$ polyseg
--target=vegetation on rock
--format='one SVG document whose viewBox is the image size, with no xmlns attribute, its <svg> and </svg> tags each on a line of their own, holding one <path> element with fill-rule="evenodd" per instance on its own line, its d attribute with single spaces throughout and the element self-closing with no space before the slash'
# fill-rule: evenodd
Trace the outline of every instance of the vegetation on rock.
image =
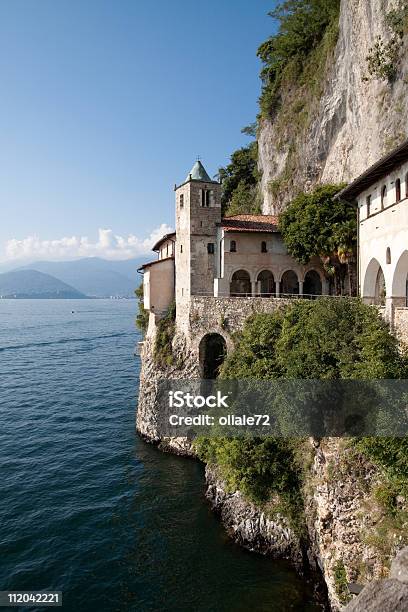
<svg viewBox="0 0 408 612">
<path fill-rule="evenodd" d="M 221 167 L 218 172 L 219 180 L 222 181 L 222 211 L 223 215 L 232 215 L 248 213 L 252 213 L 256 214 L 261 213 L 257 186 L 258 182 L 257 157 L 257 144 L 255 141 L 246 146 L 237 150 L 231 155 L 230 162 L 226 167 Z"/>
<path fill-rule="evenodd" d="M 263 68 L 261 74 L 263 85 L 262 94 L 260 100 L 261 116 L 268 117 L 273 116 L 280 106 L 281 98 L 281 86 L 285 81 L 294 77 L 298 78 L 303 71 L 310 55 L 321 43 L 327 30 L 338 22 L 340 0 L 288 0 L 280 3 L 269 15 L 279 23 L 278 32 L 272 36 L 259 47 L 258 55 L 263 63 Z"/>
<path fill-rule="evenodd" d="M 352 265 L 356 259 L 357 230 L 356 210 L 351 204 L 334 197 L 344 185 L 320 185 L 312 193 L 301 193 L 292 201 L 280 216 L 279 227 L 288 251 L 295 259 L 304 264 L 308 263 L 312 257 L 317 256 L 322 260 L 328 278 L 334 281 L 337 294 L 344 294 L 344 281 L 347 274 L 352 289 Z"/>
<path fill-rule="evenodd" d="M 145 333 L 147 330 L 149 319 L 149 311 L 145 310 L 143 300 L 144 300 L 144 296 L 143 281 L 135 291 L 135 294 L 138 301 L 138 313 L 136 317 L 136 325 L 141 332 Z"/>
<path fill-rule="evenodd" d="M 404 35 L 408 33 L 408 6 L 405 0 L 401 0 L 398 5 L 387 13 L 385 19 L 390 31 L 390 35 L 389 40 L 385 41 L 381 36 L 378 36 L 373 46 L 369 49 L 369 53 L 366 59 L 367 63 L 368 76 L 363 77 L 364 82 L 375 78 L 391 82 L 396 79 L 400 61 Z"/>
<path fill-rule="evenodd" d="M 397 341 L 375 309 L 365 305 L 356 299 L 337 299 L 323 298 L 315 301 L 297 301 L 285 310 L 269 314 L 256 314 L 248 319 L 238 339 L 236 349 L 226 358 L 220 377 L 226 379 L 309 379 L 316 380 L 357 379 L 361 380 L 407 378 L 408 360 L 399 349 Z M 303 508 L 303 489 L 308 467 L 307 444 L 301 438 L 236 438 L 216 437 L 196 441 L 199 456 L 206 462 L 216 465 L 229 490 L 238 489 L 254 502 L 272 504 L 275 512 L 280 512 L 288 517 L 293 527 L 301 531 L 304 523 Z M 358 450 L 372 461 L 382 465 L 399 484 L 400 491 L 405 491 L 408 480 L 408 446 L 405 439 L 388 441 L 380 438 L 366 438 L 358 441 Z"/>
<path fill-rule="evenodd" d="M 154 348 L 154 353 L 153 355 L 156 365 L 163 368 L 173 365 L 175 361 L 175 358 L 172 351 L 172 341 L 174 337 L 175 331 L 176 305 L 174 303 L 169 306 L 166 313 L 159 321 L 157 325 Z"/>
</svg>

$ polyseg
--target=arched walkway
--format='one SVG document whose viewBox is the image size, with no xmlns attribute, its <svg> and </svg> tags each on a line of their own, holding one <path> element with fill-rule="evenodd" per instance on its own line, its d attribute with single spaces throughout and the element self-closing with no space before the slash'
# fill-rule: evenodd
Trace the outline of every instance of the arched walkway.
<svg viewBox="0 0 408 612">
<path fill-rule="evenodd" d="M 317 296 L 322 294 L 322 282 L 319 274 L 314 270 L 309 270 L 305 276 L 303 288 L 303 293 L 307 295 Z"/>
<path fill-rule="evenodd" d="M 204 336 L 201 341 L 199 347 L 199 354 L 201 373 L 203 379 L 214 379 L 218 377 L 220 368 L 227 354 L 227 349 L 225 339 L 220 334 L 212 333 Z"/>
<path fill-rule="evenodd" d="M 281 282 L 280 290 L 281 294 L 289 294 L 291 295 L 299 293 L 299 287 L 298 278 L 296 274 L 293 270 L 288 270 L 282 275 Z"/>
<path fill-rule="evenodd" d="M 276 289 L 274 277 L 272 272 L 268 270 L 262 270 L 258 275 L 257 279 L 258 285 L 258 289 L 262 297 L 268 297 L 276 293 Z"/>
<path fill-rule="evenodd" d="M 384 275 L 382 268 L 377 259 L 373 258 L 367 267 L 363 281 L 363 298 L 373 304 L 384 304 L 385 302 L 386 291 Z"/>
<path fill-rule="evenodd" d="M 230 285 L 230 295 L 234 296 L 239 295 L 244 295 L 246 294 L 251 295 L 251 285 L 250 276 L 248 272 L 244 270 L 238 270 L 233 274 Z"/>
<path fill-rule="evenodd" d="M 400 257 L 396 265 L 394 272 L 392 283 L 392 298 L 402 298 L 406 305 L 407 297 L 407 287 L 408 265 L 408 251 L 404 251 Z"/>
</svg>

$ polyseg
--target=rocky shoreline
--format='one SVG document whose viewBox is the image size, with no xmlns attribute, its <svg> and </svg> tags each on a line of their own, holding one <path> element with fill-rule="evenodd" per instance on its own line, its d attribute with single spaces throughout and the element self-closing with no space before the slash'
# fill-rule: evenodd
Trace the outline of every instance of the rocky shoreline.
<svg viewBox="0 0 408 612">
<path fill-rule="evenodd" d="M 311 579 L 316 586 L 317 599 L 323 608 L 338 612 L 351 600 L 348 583 L 371 584 L 388 577 L 390 562 L 403 544 L 392 545 L 387 555 L 381 555 L 367 537 L 367 533 L 373 533 L 382 520 L 381 512 L 371 494 L 379 480 L 379 471 L 361 456 L 356 460 L 345 439 L 328 438 L 323 440 L 309 439 L 312 459 L 303 493 L 304 503 L 304 528 L 301 537 L 292 529 L 287 518 L 275 511 L 269 512 L 247 501 L 238 490 L 229 493 L 213 467 L 206 466 L 207 498 L 232 538 L 247 549 L 279 559 L 288 560 L 301 575 Z M 160 398 L 158 392 L 158 380 L 165 378 L 183 379 L 197 376 L 194 361 L 182 342 L 175 338 L 173 342 L 177 347 L 178 363 L 165 370 L 157 366 L 153 357 L 153 341 L 148 337 L 143 347 L 137 422 L 137 431 L 143 439 L 158 446 L 159 450 L 187 457 L 196 457 L 191 445 L 185 438 L 170 438 L 162 436 L 159 430 Z"/>
</svg>

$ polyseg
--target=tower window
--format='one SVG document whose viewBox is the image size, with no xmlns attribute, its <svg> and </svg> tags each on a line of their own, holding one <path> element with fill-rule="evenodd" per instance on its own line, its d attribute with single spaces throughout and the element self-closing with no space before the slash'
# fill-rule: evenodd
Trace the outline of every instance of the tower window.
<svg viewBox="0 0 408 612">
<path fill-rule="evenodd" d="M 180 208 L 183 208 L 184 206 L 184 194 L 181 194 L 180 197 L 180 201 L 179 199 L 180 204 Z"/>
<path fill-rule="evenodd" d="M 201 206 L 204 207 L 209 207 L 210 205 L 210 191 L 209 191 L 205 189 L 201 189 Z"/>
<path fill-rule="evenodd" d="M 183 245 L 180 245 L 180 253 L 183 253 Z"/>
<path fill-rule="evenodd" d="M 386 264 L 391 264 L 391 252 L 390 247 L 387 247 L 386 252 Z"/>
<path fill-rule="evenodd" d="M 230 243 L 230 252 L 236 252 L 237 248 L 236 247 L 236 242 L 235 240 L 231 240 Z"/>
<path fill-rule="evenodd" d="M 261 252 L 263 253 L 267 253 L 267 245 L 265 241 L 262 241 L 261 244 Z"/>
<path fill-rule="evenodd" d="M 207 246 L 207 250 L 208 254 L 214 254 L 214 243 L 208 243 Z"/>
<path fill-rule="evenodd" d="M 385 186 L 384 185 L 381 191 L 381 206 L 382 210 L 386 205 L 387 197 L 387 187 Z"/>
<path fill-rule="evenodd" d="M 367 217 L 369 217 L 371 213 L 371 195 L 368 195 L 366 199 L 367 213 Z"/>
<path fill-rule="evenodd" d="M 401 201 L 401 182 L 399 178 L 396 181 L 395 185 L 396 197 L 396 201 L 397 203 Z"/>
</svg>

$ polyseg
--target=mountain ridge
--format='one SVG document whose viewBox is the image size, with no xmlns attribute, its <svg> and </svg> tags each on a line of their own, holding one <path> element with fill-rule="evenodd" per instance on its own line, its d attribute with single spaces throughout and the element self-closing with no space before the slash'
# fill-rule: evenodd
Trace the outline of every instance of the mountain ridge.
<svg viewBox="0 0 408 612">
<path fill-rule="evenodd" d="M 17 270 L 0 274 L 0 298 L 24 299 L 26 298 L 35 299 L 85 299 L 87 296 L 73 287 L 50 275 L 34 270 Z"/>
</svg>

